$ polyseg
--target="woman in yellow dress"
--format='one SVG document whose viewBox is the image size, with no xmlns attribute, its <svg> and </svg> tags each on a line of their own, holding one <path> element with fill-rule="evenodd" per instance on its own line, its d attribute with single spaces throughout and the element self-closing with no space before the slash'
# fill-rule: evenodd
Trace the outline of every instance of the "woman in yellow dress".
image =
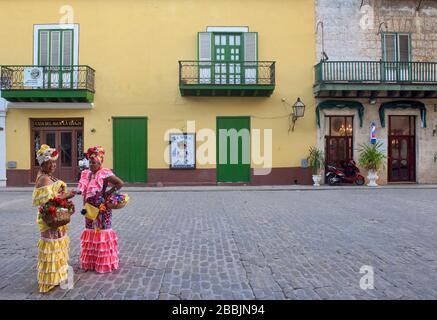
<svg viewBox="0 0 437 320">
<path fill-rule="evenodd" d="M 38 271 L 38 278 L 39 291 L 44 293 L 49 291 L 62 282 L 67 280 L 68 273 L 69 243 L 70 240 L 67 234 L 68 227 L 66 225 L 56 228 L 51 228 L 47 226 L 38 211 L 37 219 L 37 223 L 39 227 L 41 236 L 38 243 L 38 261 L 37 265 Z M 41 168 L 36 179 L 35 186 L 32 197 L 34 206 L 42 206 L 49 200 L 55 197 L 63 199 L 69 199 L 75 196 L 75 192 L 67 192 L 67 186 L 63 181 L 56 179 L 53 175 L 56 169 L 56 161 L 58 157 L 58 153 L 56 149 L 51 148 L 47 145 L 42 145 L 36 154 L 38 162 Z"/>
</svg>

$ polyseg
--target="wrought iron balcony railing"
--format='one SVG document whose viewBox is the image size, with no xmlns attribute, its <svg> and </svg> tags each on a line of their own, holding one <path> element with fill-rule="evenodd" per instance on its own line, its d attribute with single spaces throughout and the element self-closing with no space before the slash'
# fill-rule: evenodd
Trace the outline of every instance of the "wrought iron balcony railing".
<svg viewBox="0 0 437 320">
<path fill-rule="evenodd" d="M 423 84 L 437 84 L 437 62 L 398 62 L 376 61 L 322 61 L 315 66 L 315 84 L 326 83 L 400 83 Z"/>
<path fill-rule="evenodd" d="M 1 66 L 1 89 L 5 90 L 85 90 L 94 93 L 95 87 L 94 89 L 95 70 L 88 66 L 84 65 L 46 66 L 28 65 L 17 65 L 13 66 Z M 29 69 L 33 69 L 37 73 L 41 71 L 42 75 L 35 74 L 35 78 L 40 77 L 39 83 L 31 85 L 25 82 L 25 74 Z"/>
<path fill-rule="evenodd" d="M 211 85 L 275 85 L 275 62 L 267 61 L 235 62 L 213 61 L 179 61 L 179 80 L 181 85 L 196 85 L 200 84 Z"/>
</svg>

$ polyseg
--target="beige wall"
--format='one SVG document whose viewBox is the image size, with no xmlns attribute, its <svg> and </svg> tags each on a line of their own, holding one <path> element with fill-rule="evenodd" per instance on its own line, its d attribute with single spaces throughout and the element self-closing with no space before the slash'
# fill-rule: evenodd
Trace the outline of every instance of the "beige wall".
<svg viewBox="0 0 437 320">
<path fill-rule="evenodd" d="M 94 110 L 26 110 L 10 109 L 7 118 L 7 161 L 18 161 L 18 169 L 30 169 L 30 146 L 29 117 L 85 117 L 85 145 L 104 145 L 108 151 L 107 166 L 112 167 L 112 116 L 148 116 L 149 168 L 167 168 L 164 158 L 165 147 L 164 134 L 167 129 L 184 127 L 187 120 L 195 120 L 197 128 L 215 128 L 217 116 L 242 115 L 252 117 L 252 128 L 273 128 L 273 167 L 300 166 L 300 159 L 304 158 L 310 145 L 315 143 L 314 99 L 312 94 L 313 64 L 315 53 L 314 24 L 314 4 L 312 0 L 258 0 L 250 1 L 220 0 L 130 0 L 126 1 L 104 0 L 77 0 L 68 2 L 74 10 L 74 23 L 80 24 L 79 63 L 89 65 L 96 70 L 96 89 Z M 212 98 L 180 97 L 178 85 L 178 60 L 197 60 L 197 32 L 206 30 L 206 26 L 249 26 L 250 30 L 259 33 L 259 60 L 276 60 L 276 90 L 270 98 Z M 0 38 L 2 42 L 0 53 L 0 65 L 33 64 L 33 24 L 58 23 L 62 15 L 58 11 L 67 2 L 55 0 L 5 0 L 0 2 Z M 285 97 L 293 104 L 298 96 L 308 105 L 305 118 L 298 120 L 294 134 L 288 134 L 288 115 L 291 110 L 280 100 Z"/>
</svg>

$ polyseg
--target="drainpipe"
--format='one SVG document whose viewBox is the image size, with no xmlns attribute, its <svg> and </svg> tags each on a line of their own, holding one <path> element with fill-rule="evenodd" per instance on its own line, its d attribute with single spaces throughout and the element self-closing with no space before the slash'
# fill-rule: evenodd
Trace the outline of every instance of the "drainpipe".
<svg viewBox="0 0 437 320">
<path fill-rule="evenodd" d="M 0 92 L 0 187 L 6 187 L 6 180 L 7 182 L 6 173 L 6 119 L 7 105 L 7 101 L 2 98 L 1 97 L 1 90 Z"/>
</svg>

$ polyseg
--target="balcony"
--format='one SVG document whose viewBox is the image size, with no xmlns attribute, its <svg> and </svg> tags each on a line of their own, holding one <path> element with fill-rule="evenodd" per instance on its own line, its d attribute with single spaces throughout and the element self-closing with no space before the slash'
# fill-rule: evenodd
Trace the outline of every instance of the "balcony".
<svg viewBox="0 0 437 320">
<path fill-rule="evenodd" d="M 374 61 L 322 61 L 315 66 L 315 76 L 314 93 L 316 97 L 327 97 L 332 98 L 336 97 L 373 98 L 432 98 L 436 96 L 437 86 L 437 63 L 433 62 L 396 62 Z"/>
<path fill-rule="evenodd" d="M 22 65 L 18 66 L 1 66 L 1 96 L 6 100 L 12 102 L 80 102 L 91 103 L 94 99 L 94 86 L 95 70 L 88 66 L 82 65 L 56 66 L 29 66 Z"/>
<path fill-rule="evenodd" d="M 275 86 L 275 62 L 261 61 L 245 62 L 189 61 L 179 61 L 179 85 L 181 96 L 230 96 L 237 97 L 268 97 L 273 93 Z"/>
</svg>

